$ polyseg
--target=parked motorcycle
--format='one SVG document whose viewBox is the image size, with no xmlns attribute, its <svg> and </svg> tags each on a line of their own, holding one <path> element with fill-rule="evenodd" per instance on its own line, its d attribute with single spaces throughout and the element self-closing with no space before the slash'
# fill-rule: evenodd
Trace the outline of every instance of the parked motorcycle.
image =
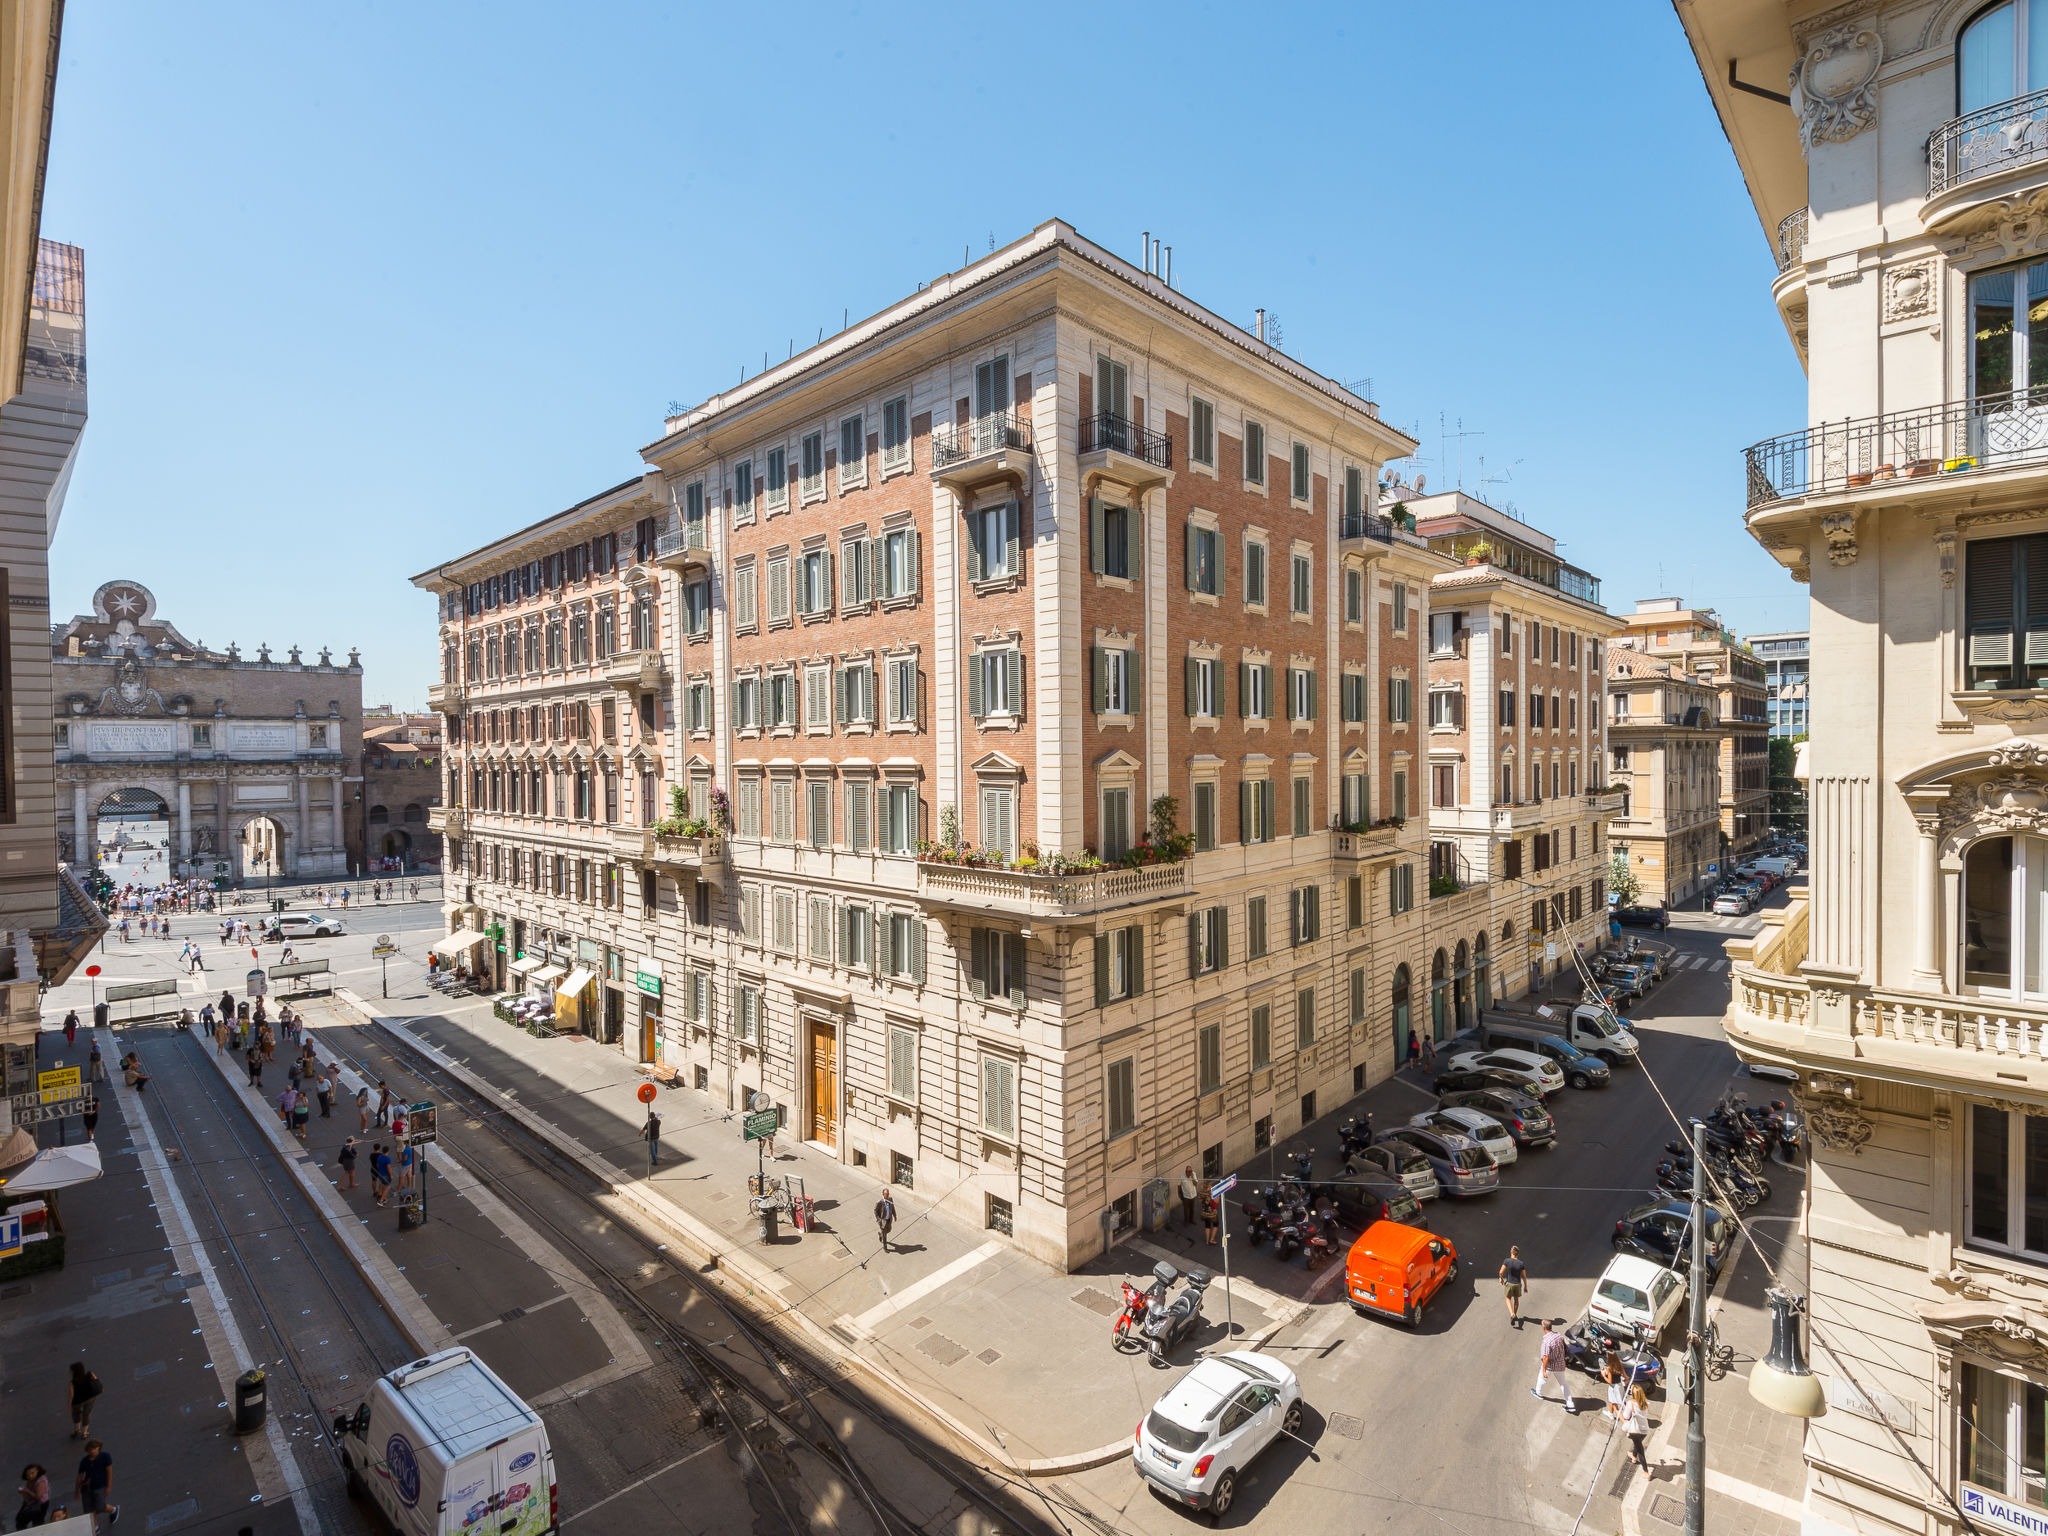
<svg viewBox="0 0 2048 1536">
<path fill-rule="evenodd" d="M 1121 1282 L 1124 1304 L 1123 1309 L 1113 1325 L 1113 1346 L 1120 1351 L 1144 1347 L 1142 1339 L 1133 1337 L 1133 1331 L 1141 1329 L 1153 1306 L 1164 1302 L 1169 1283 L 1158 1275 L 1158 1269 L 1166 1266 L 1155 1267 L 1154 1280 L 1141 1290 L 1128 1280 Z"/>
<path fill-rule="evenodd" d="M 1155 1368 L 1168 1366 L 1167 1353 L 1182 1339 L 1191 1333 L 1201 1318 L 1202 1297 L 1213 1277 L 1207 1270 L 1197 1267 L 1187 1271 L 1185 1288 L 1168 1304 L 1151 1306 L 1142 1327 L 1142 1342 L 1150 1352 Z M 1182 1277 L 1172 1264 L 1162 1260 L 1154 1269 L 1154 1276 L 1168 1289 Z"/>
<path fill-rule="evenodd" d="M 1324 1213 L 1310 1218 L 1306 1228 L 1305 1254 L 1307 1270 L 1315 1271 L 1339 1249 L 1340 1234 L 1334 1214 Z"/>
<path fill-rule="evenodd" d="M 1339 1131 L 1339 1153 L 1348 1165 L 1350 1160 L 1362 1152 L 1371 1144 L 1372 1130 L 1369 1114 L 1363 1113 L 1357 1116 L 1346 1119 Z"/>
<path fill-rule="evenodd" d="M 1630 1381 L 1643 1386 L 1648 1393 L 1660 1390 L 1664 1379 L 1662 1358 L 1655 1351 L 1619 1329 L 1610 1329 L 1588 1317 L 1583 1317 L 1564 1330 L 1567 1364 L 1573 1369 L 1596 1378 L 1601 1377 L 1607 1348 L 1614 1348 Z"/>
</svg>

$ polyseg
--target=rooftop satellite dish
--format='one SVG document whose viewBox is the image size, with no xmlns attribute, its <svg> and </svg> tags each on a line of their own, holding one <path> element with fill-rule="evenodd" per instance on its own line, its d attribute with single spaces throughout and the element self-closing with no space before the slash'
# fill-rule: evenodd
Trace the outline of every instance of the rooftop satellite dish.
<svg viewBox="0 0 2048 1536">
<path fill-rule="evenodd" d="M 1415 491 L 1419 495 L 1424 492 L 1426 485 L 1426 474 L 1418 474 L 1415 479 L 1414 484 Z"/>
</svg>

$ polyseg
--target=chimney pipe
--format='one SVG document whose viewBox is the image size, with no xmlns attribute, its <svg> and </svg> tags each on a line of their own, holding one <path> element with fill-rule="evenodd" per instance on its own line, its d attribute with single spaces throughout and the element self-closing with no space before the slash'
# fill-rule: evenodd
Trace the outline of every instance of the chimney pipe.
<svg viewBox="0 0 2048 1536">
<path fill-rule="evenodd" d="M 1171 270 L 1171 257 L 1172 247 L 1168 244 L 1164 249 L 1164 259 L 1162 276 L 1165 284 L 1169 289 L 1172 287 L 1170 274 Z"/>
<path fill-rule="evenodd" d="M 1266 338 L 1266 310 L 1262 307 L 1257 310 L 1256 330 L 1257 338 L 1263 343 Z"/>
<path fill-rule="evenodd" d="M 1142 263 L 1145 271 L 1149 274 L 1151 270 L 1152 239 L 1149 229 L 1143 232 L 1141 244 L 1143 249 Z"/>
</svg>

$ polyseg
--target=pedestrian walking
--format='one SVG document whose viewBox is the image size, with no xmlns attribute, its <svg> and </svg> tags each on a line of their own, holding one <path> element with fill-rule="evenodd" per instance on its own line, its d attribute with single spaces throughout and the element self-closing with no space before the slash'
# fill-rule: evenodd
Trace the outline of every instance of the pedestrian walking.
<svg viewBox="0 0 2048 1536">
<path fill-rule="evenodd" d="M 321 1118 L 332 1118 L 332 1093 L 333 1085 L 326 1071 L 322 1070 L 316 1078 L 316 1090 Z"/>
<path fill-rule="evenodd" d="M 639 1133 L 639 1138 L 648 1144 L 648 1159 L 650 1170 L 657 1165 L 661 1124 L 660 1115 L 650 1108 L 645 1121 Z"/>
<path fill-rule="evenodd" d="M 376 1124 L 380 1127 L 388 1127 L 392 1096 L 387 1083 L 383 1080 L 378 1081 L 377 1090 Z"/>
<path fill-rule="evenodd" d="M 359 1153 L 358 1143 L 352 1134 L 344 1142 L 339 1150 L 338 1161 L 343 1173 L 343 1178 L 338 1187 L 345 1189 L 354 1189 L 356 1185 L 356 1169 Z"/>
<path fill-rule="evenodd" d="M 1519 1301 L 1525 1292 L 1527 1281 L 1527 1268 L 1519 1253 L 1519 1247 L 1511 1245 L 1509 1255 L 1500 1268 L 1499 1277 L 1504 1291 L 1506 1311 L 1512 1326 L 1519 1329 L 1521 1321 L 1519 1317 Z"/>
<path fill-rule="evenodd" d="M 359 1113 L 359 1131 L 366 1135 L 370 1127 L 370 1101 L 369 1090 L 366 1086 L 359 1089 L 354 1101 Z"/>
<path fill-rule="evenodd" d="M 205 970 L 202 951 L 195 942 L 190 945 L 189 956 L 188 974 L 202 974 Z"/>
<path fill-rule="evenodd" d="M 95 1438 L 87 1441 L 78 1469 L 76 1487 L 81 1513 L 96 1516 L 104 1512 L 109 1525 L 118 1520 L 119 1507 L 111 1502 L 112 1458 L 106 1453 L 100 1440 Z M 93 1527 L 96 1532 L 101 1528 L 96 1518 Z"/>
<path fill-rule="evenodd" d="M 1178 1195 L 1180 1200 L 1183 1225 L 1191 1231 L 1196 1223 L 1199 1199 L 1201 1190 L 1195 1179 L 1192 1163 L 1184 1166 L 1183 1176 L 1178 1185 Z"/>
<path fill-rule="evenodd" d="M 102 1054 L 96 1038 L 90 1050 L 89 1062 L 91 1081 L 101 1081 L 105 1079 Z"/>
<path fill-rule="evenodd" d="M 262 1085 L 262 1058 L 256 1048 L 251 1046 L 245 1054 L 245 1062 L 249 1077 L 249 1085 L 260 1089 Z"/>
<path fill-rule="evenodd" d="M 873 1210 L 878 1228 L 881 1250 L 884 1254 L 890 1252 L 890 1234 L 896 1219 L 896 1211 L 891 1194 L 886 1188 Z"/>
<path fill-rule="evenodd" d="M 1424 1071 L 1434 1073 L 1436 1066 L 1437 1051 L 1434 1039 L 1426 1039 L 1421 1042 L 1421 1061 Z"/>
<path fill-rule="evenodd" d="M 1415 1031 L 1411 1028 L 1407 1033 L 1406 1058 L 1408 1065 L 1413 1066 L 1419 1062 L 1420 1054 L 1419 1040 Z"/>
<path fill-rule="evenodd" d="M 372 1184 L 375 1203 L 380 1206 L 384 1205 L 390 1188 L 392 1175 L 392 1160 L 380 1142 L 372 1146 L 371 1161 Z"/>
<path fill-rule="evenodd" d="M 45 1525 L 50 1510 L 50 1490 L 47 1469 L 37 1463 L 28 1463 L 22 1470 L 19 1489 L 20 1503 L 15 1522 L 15 1531 Z"/>
<path fill-rule="evenodd" d="M 311 1095 L 302 1089 L 296 1092 L 291 1121 L 291 1127 L 294 1134 L 302 1143 L 306 1141 L 312 1106 Z"/>
<path fill-rule="evenodd" d="M 402 1192 L 412 1190 L 417 1157 L 416 1148 L 408 1143 L 401 1148 L 397 1160 L 398 1175 L 397 1186 Z"/>
<path fill-rule="evenodd" d="M 1215 1247 L 1219 1241 L 1221 1217 L 1221 1201 L 1213 1191 L 1213 1187 L 1205 1190 L 1202 1206 L 1202 1214 L 1205 1244 Z"/>
<path fill-rule="evenodd" d="M 280 1094 L 275 1102 L 281 1121 L 288 1130 L 291 1126 L 292 1118 L 298 1095 L 296 1086 L 287 1086 Z"/>
<path fill-rule="evenodd" d="M 1567 1414 L 1577 1414 L 1576 1405 L 1565 1376 L 1566 1366 L 1566 1343 L 1562 1332 L 1563 1318 L 1546 1320 L 1539 1348 L 1539 1368 L 1536 1383 L 1531 1389 L 1531 1396 L 1543 1399 L 1546 1382 L 1553 1377 L 1557 1380 Z"/>
<path fill-rule="evenodd" d="M 1630 1455 L 1635 1464 L 1647 1472 L 1648 1468 L 1644 1447 L 1650 1426 L 1647 1414 L 1647 1402 L 1645 1390 L 1639 1383 L 1629 1388 L 1621 1418 L 1622 1427 L 1630 1442 Z"/>
<path fill-rule="evenodd" d="M 76 1010 L 72 1009 L 67 1013 L 63 1026 L 66 1046 L 70 1047 L 74 1042 L 76 1033 L 80 1023 Z"/>
<path fill-rule="evenodd" d="M 72 1425 L 70 1438 L 83 1438 L 89 1434 L 90 1421 L 95 1404 L 103 1389 L 99 1378 L 82 1362 L 74 1362 L 70 1367 L 69 1402 Z"/>
<path fill-rule="evenodd" d="M 1603 1356 L 1602 1375 L 1606 1390 L 1606 1414 L 1618 1424 L 1624 1419 L 1630 1384 L 1628 1373 L 1622 1363 L 1617 1347 L 1609 1341 Z"/>
<path fill-rule="evenodd" d="M 94 1141 L 99 1113 L 97 1098 L 85 1101 L 86 1106 L 82 1111 L 82 1120 L 84 1132 L 89 1143 Z"/>
</svg>

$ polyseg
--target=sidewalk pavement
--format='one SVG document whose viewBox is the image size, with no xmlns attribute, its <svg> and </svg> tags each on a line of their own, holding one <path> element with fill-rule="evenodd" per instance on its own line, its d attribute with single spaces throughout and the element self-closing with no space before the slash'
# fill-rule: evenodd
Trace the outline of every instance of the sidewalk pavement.
<svg viewBox="0 0 2048 1536">
<path fill-rule="evenodd" d="M 881 1185 L 826 1153 L 783 1139 L 770 1171 L 800 1177 L 818 1212 L 813 1231 L 762 1245 L 746 1194 L 758 1152 L 741 1138 L 740 1116 L 694 1088 L 664 1090 L 654 1105 L 663 1115 L 660 1166 L 648 1174 L 637 1089 L 649 1080 L 619 1053 L 576 1035 L 541 1040 L 496 1019 L 487 1001 L 450 1005 L 434 1016 L 398 1018 L 342 988 L 335 996 L 342 1008 L 429 1055 L 451 1074 L 502 1103 L 513 1120 L 574 1158 L 639 1216 L 806 1334 L 826 1353 L 918 1405 L 998 1464 L 1027 1475 L 1052 1475 L 1100 1465 L 1127 1454 L 1131 1430 L 1173 1378 L 1142 1354 L 1117 1353 L 1110 1342 L 1124 1275 L 1148 1276 L 1157 1258 L 1216 1269 L 1201 1333 L 1173 1357 L 1180 1365 L 1226 1338 L 1221 1251 L 1174 1227 L 1128 1238 L 1108 1255 L 1066 1274 L 928 1207 L 914 1191 L 895 1188 L 898 1217 L 889 1252 L 882 1253 L 871 1214 Z M 1246 1244 L 1241 1232 L 1232 1247 L 1228 1310 L 1238 1347 L 1256 1347 L 1300 1318 L 1343 1275 L 1341 1262 L 1311 1274 Z M 1374 1090 L 1403 1106 L 1417 1091 L 1402 1082 Z M 310 1022 L 317 1041 L 324 1026 L 317 1010 Z"/>
<path fill-rule="evenodd" d="M 114 1459 L 114 1503 L 127 1505 L 128 1530 L 166 1530 L 203 1516 L 224 1531 L 265 1500 L 290 1498 L 273 1418 L 269 1434 L 237 1438 L 226 1425 L 225 1397 L 243 1366 L 205 1277 L 206 1260 L 173 1199 L 160 1155 L 130 1129 L 145 1110 L 132 1094 L 111 1082 L 101 1084 L 102 1115 L 96 1136 L 105 1172 L 90 1185 L 57 1196 L 67 1241 L 64 1266 L 0 1286 L 0 1357 L 6 1364 L 6 1386 L 0 1390 L 0 1435 L 10 1476 L 31 1460 L 48 1468 L 53 1503 L 78 1514 L 74 1482 L 83 1442 L 69 1437 L 68 1366 L 81 1360 L 102 1379 L 90 1429 Z M 42 1035 L 42 1054 L 83 1059 L 93 1033 L 88 1029 L 68 1052 L 60 1035 Z M 113 1039 L 101 1042 L 112 1060 Z"/>
</svg>

